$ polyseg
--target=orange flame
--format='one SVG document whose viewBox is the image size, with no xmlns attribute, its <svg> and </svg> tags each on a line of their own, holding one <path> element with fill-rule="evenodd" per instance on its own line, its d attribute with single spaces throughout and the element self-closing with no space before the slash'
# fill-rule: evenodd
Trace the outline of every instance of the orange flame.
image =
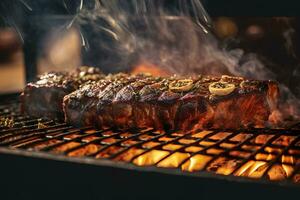
<svg viewBox="0 0 300 200">
<path fill-rule="evenodd" d="M 266 162 L 262 161 L 256 161 L 253 160 L 249 161 L 240 168 L 235 174 L 237 176 L 244 176 L 254 178 L 260 178 L 266 170 L 268 166 L 268 164 Z"/>
<path fill-rule="evenodd" d="M 182 170 L 192 172 L 200 170 L 202 170 L 205 166 L 212 158 L 212 157 L 204 155 L 202 155 L 198 154 L 190 158 L 189 159 L 189 160 L 182 165 Z"/>
<path fill-rule="evenodd" d="M 294 136 L 281 136 L 274 140 L 271 145 L 268 145 L 256 154 L 252 160 L 246 160 L 256 151 L 262 148 L 262 145 L 276 135 L 262 134 L 250 140 L 251 144 L 243 145 L 240 150 L 232 148 L 251 137 L 251 134 L 241 133 L 232 137 L 230 132 L 219 132 L 210 136 L 209 135 L 212 131 L 204 131 L 196 131 L 191 133 L 190 137 L 183 137 L 182 133 L 178 132 L 167 135 L 162 135 L 157 139 L 152 141 L 150 136 L 146 134 L 139 137 L 146 141 L 139 147 L 133 147 L 121 153 L 113 159 L 119 161 L 131 162 L 138 166 L 155 166 L 165 168 L 179 168 L 184 171 L 192 172 L 204 170 L 218 174 L 227 175 L 242 176 L 252 178 L 260 178 L 265 175 L 271 180 L 282 180 L 292 176 L 295 169 L 295 164 L 297 161 L 293 154 L 300 152 L 296 151 L 289 151 L 287 155 L 282 155 L 286 146 L 290 145 L 295 138 Z M 102 146 L 88 145 L 85 148 L 76 150 L 68 154 L 70 156 L 79 156 L 93 154 L 99 150 Z M 112 146 L 98 153 L 96 158 L 106 158 L 113 154 L 121 151 L 124 147 L 116 146 Z M 77 145 L 75 142 L 70 144 L 56 149 L 57 151 L 71 148 Z M 137 142 L 133 140 L 127 140 L 130 144 L 122 142 L 122 146 L 129 146 Z M 102 141 L 109 144 L 115 142 L 113 138 L 108 138 Z M 124 138 L 132 136 L 129 132 L 121 134 Z M 218 142 L 228 137 L 228 140 L 219 144 Z M 152 132 L 160 136 L 161 132 Z M 107 132 L 108 137 L 113 133 Z M 175 137 L 180 137 L 177 141 Z M 224 155 L 224 151 L 229 151 Z M 225 156 L 229 153 L 229 157 Z"/>
<path fill-rule="evenodd" d="M 288 176 L 292 175 L 293 171 L 294 171 L 294 167 L 290 166 L 291 165 L 282 164 L 282 166 L 285 172 L 287 177 L 290 177 Z M 292 156 L 287 156 L 283 155 L 282 158 L 282 163 L 287 163 L 294 164 L 294 157 Z"/>
<path fill-rule="evenodd" d="M 152 64 L 148 63 L 144 63 L 140 64 L 133 68 L 134 69 L 130 72 L 133 74 L 146 73 L 152 74 L 154 76 L 165 76 L 170 75 L 170 73 Z"/>
<path fill-rule="evenodd" d="M 139 166 L 147 166 L 156 164 L 156 163 L 169 154 L 170 153 L 166 151 L 156 150 L 152 150 L 142 155 L 137 157 L 133 162 L 135 164 Z"/>
</svg>

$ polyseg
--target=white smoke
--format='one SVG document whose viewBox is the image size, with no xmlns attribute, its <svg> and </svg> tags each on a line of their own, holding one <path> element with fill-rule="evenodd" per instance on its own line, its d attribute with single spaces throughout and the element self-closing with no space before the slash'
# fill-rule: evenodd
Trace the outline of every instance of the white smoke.
<svg viewBox="0 0 300 200">
<path fill-rule="evenodd" d="M 79 31 L 83 46 L 90 56 L 91 62 L 99 64 L 105 68 L 110 68 L 110 71 L 118 71 L 128 69 L 128 67 L 134 67 L 142 62 L 146 62 L 160 67 L 171 73 L 184 74 L 184 75 L 197 73 L 206 74 L 225 74 L 241 76 L 256 79 L 269 79 L 276 80 L 278 75 L 271 72 L 255 53 L 246 53 L 241 49 L 230 50 L 221 48 L 218 41 L 212 31 L 212 23 L 210 18 L 203 7 L 200 0 L 79 0 L 77 11 L 72 20 L 65 25 L 65 28 L 76 27 Z M 281 85 L 281 90 L 284 101 L 285 109 L 292 110 L 287 112 L 296 117 L 299 113 L 299 101 L 286 86 Z M 295 54 L 293 50 L 293 44 L 291 37 L 294 33 L 294 29 L 288 29 L 284 34 L 286 48 L 290 53 Z M 75 1 L 65 0 L 61 0 L 66 10 L 72 10 L 68 7 Z M 22 0 L 22 4 L 32 10 L 32 6 Z M 298 67 L 293 74 L 299 74 Z"/>
<path fill-rule="evenodd" d="M 275 80 L 277 75 L 270 71 L 258 57 L 255 53 L 246 53 L 241 49 L 228 50 L 220 48 L 219 44 L 211 30 L 212 25 L 209 17 L 202 5 L 200 0 L 172 0 L 173 7 L 168 6 L 168 0 L 129 0 L 125 1 L 119 0 L 95 0 L 92 7 L 90 3 L 87 7 L 83 4 L 76 18 L 78 25 L 89 24 L 94 31 L 99 33 L 99 37 L 92 39 L 100 45 L 100 48 L 108 54 L 107 59 L 99 57 L 95 59 L 103 59 L 103 64 L 108 66 L 117 67 L 122 71 L 122 66 L 129 66 L 133 67 L 144 62 L 157 66 L 171 73 L 184 74 L 227 74 L 262 80 L 267 79 Z M 285 85 L 280 85 L 281 91 L 283 98 L 281 105 L 281 110 L 291 116 L 295 117 L 299 116 L 299 101 Z M 292 46 L 291 35 L 294 32 L 289 29 L 284 34 L 287 49 L 293 53 L 291 46 Z M 80 34 L 84 36 L 84 32 Z"/>
</svg>

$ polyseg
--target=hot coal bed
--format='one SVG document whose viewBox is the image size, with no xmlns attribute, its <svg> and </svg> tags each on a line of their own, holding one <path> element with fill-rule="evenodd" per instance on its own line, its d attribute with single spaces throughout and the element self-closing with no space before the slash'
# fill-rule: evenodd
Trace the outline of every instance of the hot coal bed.
<svg viewBox="0 0 300 200">
<path fill-rule="evenodd" d="M 15 197 L 41 195 L 60 195 L 64 197 L 106 199 L 119 197 L 136 198 L 180 198 L 201 197 L 201 199 L 217 199 L 226 197 L 251 199 L 256 197 L 278 199 L 289 196 L 294 198 L 298 196 L 300 177 L 300 125 L 296 124 L 287 129 L 218 130 L 196 130 L 186 134 L 180 131 L 164 132 L 154 130 L 150 128 L 124 131 L 107 129 L 103 130 L 97 130 L 91 127 L 75 128 L 63 122 L 40 118 L 33 118 L 19 114 L 19 103 L 14 94 L 0 106 L 1 123 L 0 132 L 0 154 L 3 189 L 4 196 Z M 18 193 L 13 192 L 14 188 L 18 188 Z"/>
</svg>

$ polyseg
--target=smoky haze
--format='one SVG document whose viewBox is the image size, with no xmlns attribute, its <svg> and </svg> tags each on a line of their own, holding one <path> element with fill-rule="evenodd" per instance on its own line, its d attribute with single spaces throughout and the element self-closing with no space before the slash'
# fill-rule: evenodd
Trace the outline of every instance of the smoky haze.
<svg viewBox="0 0 300 200">
<path fill-rule="evenodd" d="M 247 53 L 242 49 L 229 49 L 221 48 L 212 30 L 212 23 L 200 0 L 76 0 L 54 0 L 53 2 L 60 5 L 61 9 L 70 14 L 71 18 L 65 22 L 59 30 L 67 31 L 71 28 L 76 28 L 79 33 L 83 48 L 83 64 L 100 66 L 104 72 L 130 71 L 133 67 L 143 64 L 155 65 L 170 73 L 186 75 L 195 74 L 224 74 L 240 76 L 256 79 L 268 79 L 277 80 L 280 75 L 274 73 L 264 65 L 259 56 L 254 53 Z M 295 117 L 299 116 L 299 101 L 286 85 L 280 84 L 282 96 L 281 110 L 284 116 Z M 19 4 L 26 8 L 27 12 L 43 12 L 47 7 L 37 1 L 19 0 Z M 285 34 L 287 50 L 293 55 L 291 36 L 293 29 L 288 29 Z M 299 75 L 299 71 L 295 70 L 295 75 Z"/>
<path fill-rule="evenodd" d="M 88 42 L 96 43 L 100 48 L 99 56 L 104 55 L 101 59 L 101 65 L 105 67 L 112 68 L 119 71 L 126 70 L 144 63 L 157 66 L 170 73 L 186 75 L 199 73 L 202 74 L 224 74 L 240 76 L 256 79 L 271 79 L 276 80 L 277 75 L 267 68 L 255 53 L 246 53 L 241 49 L 233 49 L 229 50 L 220 48 L 218 41 L 211 30 L 212 26 L 211 21 L 208 15 L 199 0 L 178 0 L 172 1 L 172 7 L 169 1 L 165 0 L 156 1 L 154 0 L 127 1 L 115 0 L 103 0 L 90 2 L 89 6 L 85 6 L 83 2 L 76 17 L 77 23 L 82 27 L 81 34 L 87 51 L 93 51 L 89 47 Z M 278 117 L 289 117 L 298 118 L 299 114 L 299 101 L 285 84 L 280 85 L 282 95 L 281 112 Z M 86 27 L 91 28 L 97 35 L 89 41 L 84 39 Z M 284 35 L 287 42 L 287 50 L 291 50 L 291 43 L 289 35 L 291 31 Z M 91 60 L 100 58 L 93 55 Z"/>
<path fill-rule="evenodd" d="M 263 79 L 274 78 L 274 76 L 268 69 L 264 67 L 255 54 L 244 54 L 243 50 L 237 49 L 229 51 L 219 48 L 218 42 L 211 31 L 211 21 L 199 0 L 178 0 L 172 1 L 172 6 L 170 6 L 170 1 L 164 0 L 157 1 L 153 0 L 132 0 L 128 1 L 114 0 L 105 0 L 99 1 L 91 1 L 86 5 L 83 1 L 74 20 L 70 23 L 78 23 L 81 30 L 82 39 L 87 51 L 94 49 L 90 49 L 90 43 L 97 44 L 100 50 L 99 55 L 104 54 L 102 58 L 93 57 L 96 59 L 100 59 L 103 66 L 120 70 L 129 66 L 131 67 L 143 63 L 149 63 L 160 67 L 171 73 L 182 74 L 192 74 L 196 73 L 209 74 L 229 74 L 245 76 L 251 78 Z M 90 37 L 87 29 L 92 29 L 95 37 Z"/>
</svg>

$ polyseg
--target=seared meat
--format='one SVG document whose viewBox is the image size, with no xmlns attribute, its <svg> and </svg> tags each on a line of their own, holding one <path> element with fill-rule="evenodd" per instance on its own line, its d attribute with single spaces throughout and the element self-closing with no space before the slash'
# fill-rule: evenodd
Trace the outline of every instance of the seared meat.
<svg viewBox="0 0 300 200">
<path fill-rule="evenodd" d="M 26 114 L 36 117 L 63 118 L 62 103 L 64 96 L 78 89 L 80 85 L 90 81 L 95 81 L 103 78 L 103 76 L 98 69 L 91 67 L 81 67 L 70 73 L 64 72 L 55 72 L 47 73 L 39 77 L 37 81 L 32 83 L 28 83 L 25 88 L 23 93 L 21 95 L 21 110 Z"/>
<path fill-rule="evenodd" d="M 185 79 L 178 77 L 160 78 L 142 75 L 138 76 L 111 76 L 99 81 L 96 83 L 90 83 L 70 94 L 64 97 L 63 106 L 66 122 L 78 126 L 96 126 L 100 128 L 110 127 L 125 128 L 153 127 L 159 129 L 173 129 L 186 130 L 194 128 L 230 128 L 234 129 L 238 128 L 263 127 L 267 125 L 268 118 L 273 111 L 276 110 L 279 90 L 276 83 L 269 81 L 246 80 L 239 77 L 214 77 L 202 76 Z"/>
<path fill-rule="evenodd" d="M 136 93 L 134 91 L 135 87 L 138 87 L 138 84 L 144 84 L 141 82 L 146 82 L 153 83 L 154 79 L 143 75 L 129 76 L 125 74 L 119 74 L 115 75 L 111 75 L 102 80 L 95 83 L 90 83 L 85 85 L 78 90 L 68 95 L 64 99 L 64 103 L 65 119 L 75 125 L 79 126 L 96 125 L 99 127 L 111 127 L 114 122 L 118 123 L 119 120 L 114 120 L 117 119 L 113 117 L 113 113 L 115 113 L 115 108 L 113 108 L 114 104 L 116 98 L 120 104 L 116 107 L 120 107 L 119 111 L 120 112 L 114 115 L 122 115 L 122 113 L 128 116 L 131 112 L 131 107 L 129 110 L 127 106 L 122 107 L 120 102 L 127 102 L 132 103 L 135 98 Z M 117 95 L 123 93 L 126 95 Z M 127 117 L 126 120 L 130 120 Z"/>
</svg>

